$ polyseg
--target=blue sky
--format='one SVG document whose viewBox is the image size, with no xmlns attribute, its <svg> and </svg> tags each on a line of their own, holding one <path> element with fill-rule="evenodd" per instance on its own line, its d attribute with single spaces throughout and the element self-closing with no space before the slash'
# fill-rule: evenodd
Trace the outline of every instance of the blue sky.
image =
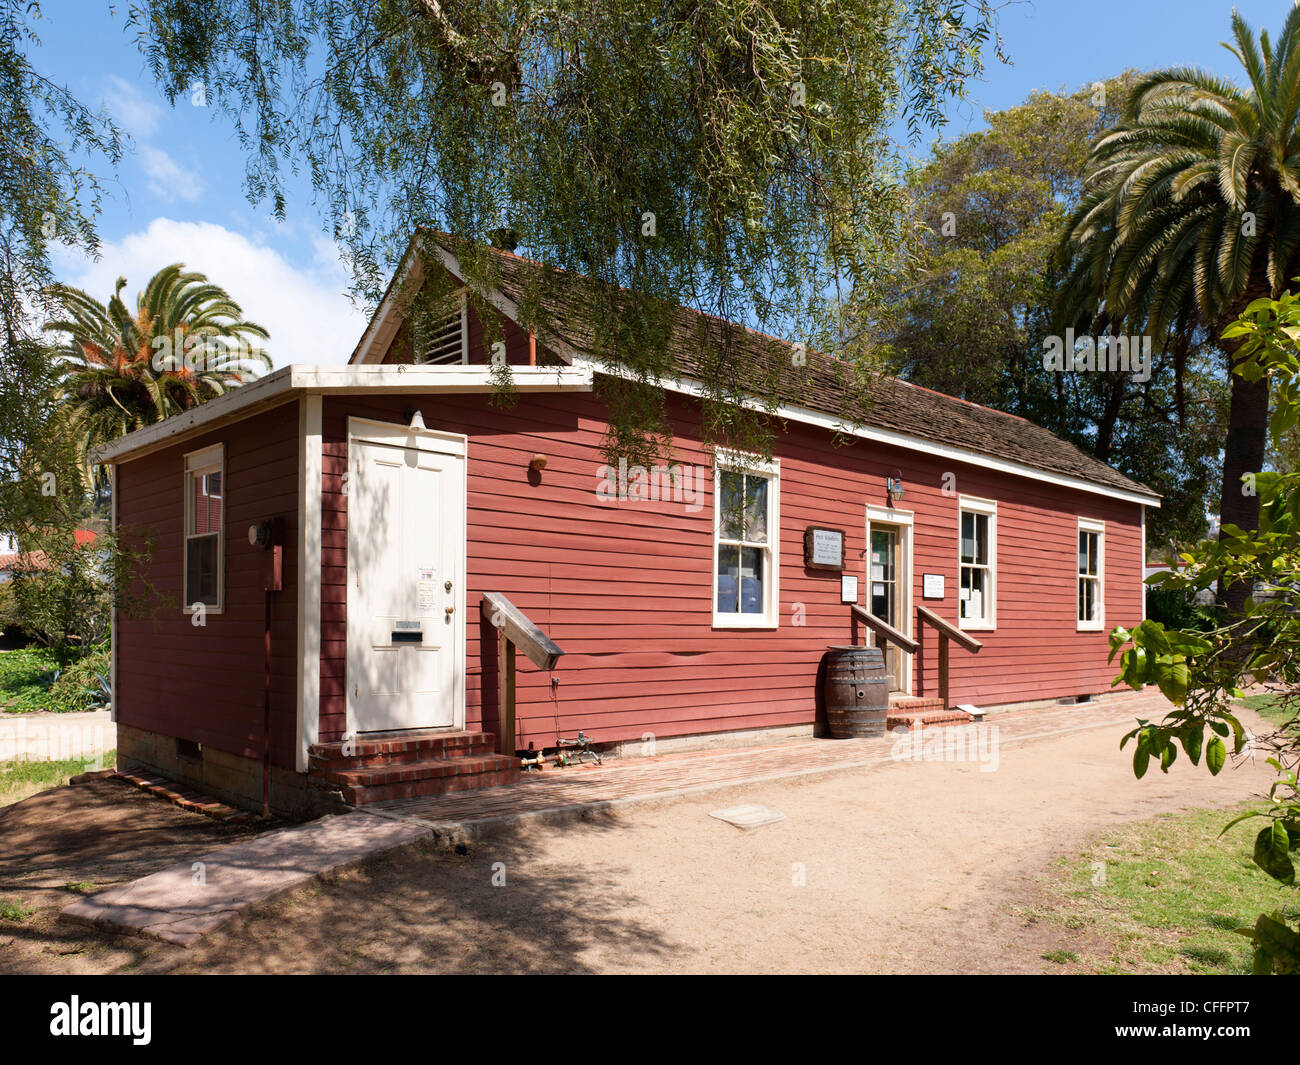
<svg viewBox="0 0 1300 1065">
<path fill-rule="evenodd" d="M 126 27 L 126 0 L 48 0 L 36 25 L 42 43 L 30 55 L 38 71 L 65 84 L 86 103 L 104 106 L 133 137 L 133 147 L 113 180 L 100 224 L 105 254 L 97 264 L 65 254 L 57 262 L 62 278 L 106 299 L 119 275 L 126 276 L 133 294 L 156 269 L 176 260 L 207 273 L 241 303 L 248 317 L 271 329 L 270 350 L 278 367 L 293 362 L 344 363 L 364 327 L 364 314 L 347 298 L 348 278 L 304 181 L 295 186 L 285 224 L 274 221 L 266 205 L 251 206 L 242 194 L 243 159 L 229 127 L 217 113 L 181 97 L 172 108 L 157 90 Z M 991 61 L 983 78 L 970 86 L 969 97 L 951 108 L 947 139 L 982 126 L 984 110 L 1011 107 L 1035 89 L 1072 89 L 1129 69 L 1193 64 L 1236 79 L 1236 62 L 1219 44 L 1230 32 L 1231 5 L 1209 0 L 1012 0 L 1002 8 L 1000 28 L 1012 65 Z M 1237 7 L 1254 28 L 1277 32 L 1291 4 L 1279 0 L 1240 0 Z"/>
</svg>

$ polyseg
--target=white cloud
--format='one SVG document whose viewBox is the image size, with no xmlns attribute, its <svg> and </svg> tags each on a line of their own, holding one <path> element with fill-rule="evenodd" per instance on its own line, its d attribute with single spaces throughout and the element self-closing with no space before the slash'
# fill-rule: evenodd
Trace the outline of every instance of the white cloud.
<svg viewBox="0 0 1300 1065">
<path fill-rule="evenodd" d="M 178 199 L 188 202 L 196 202 L 201 196 L 205 187 L 203 180 L 195 171 L 181 167 L 172 157 L 162 150 L 147 144 L 141 144 L 141 162 L 145 169 L 149 189 L 170 203 Z"/>
<path fill-rule="evenodd" d="M 99 262 L 60 257 L 60 278 L 106 303 L 119 276 L 125 276 L 129 283 L 123 294 L 133 309 L 135 298 L 156 271 L 176 261 L 206 274 L 212 282 L 223 287 L 242 308 L 246 319 L 264 326 L 272 335 L 265 346 L 277 368 L 292 364 L 343 364 L 349 358 L 365 327 L 367 316 L 347 298 L 348 275 L 328 240 L 313 241 L 313 262 L 305 269 L 295 268 L 273 249 L 216 224 L 157 218 L 144 230 L 103 246 Z"/>
<path fill-rule="evenodd" d="M 162 111 L 161 105 L 147 96 L 138 87 L 115 75 L 108 75 L 108 85 L 103 98 L 103 106 L 113 120 L 138 140 L 155 134 L 159 127 Z"/>
</svg>

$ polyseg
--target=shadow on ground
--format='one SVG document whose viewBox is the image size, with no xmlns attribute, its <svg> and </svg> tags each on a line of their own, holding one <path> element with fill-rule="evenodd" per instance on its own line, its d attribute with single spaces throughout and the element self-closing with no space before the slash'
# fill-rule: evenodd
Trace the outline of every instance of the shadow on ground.
<svg viewBox="0 0 1300 1065">
<path fill-rule="evenodd" d="M 572 871 L 536 861 L 526 835 L 472 843 L 459 855 L 420 845 L 373 860 L 258 906 L 188 950 L 156 940 L 101 932 L 58 920 L 59 912 L 77 898 L 65 885 L 89 882 L 97 891 L 247 839 L 266 829 L 256 825 L 229 825 L 187 812 L 115 782 L 96 781 L 48 791 L 0 811 L 0 899 L 18 899 L 34 913 L 21 922 L 0 919 L 0 972 L 50 973 L 195 972 L 506 972 L 579 973 L 597 971 L 583 956 L 592 948 L 639 963 L 665 959 L 672 950 L 656 931 L 627 917 L 636 902 L 623 869 Z M 609 815 L 570 829 L 596 837 L 619 829 L 618 819 Z"/>
</svg>

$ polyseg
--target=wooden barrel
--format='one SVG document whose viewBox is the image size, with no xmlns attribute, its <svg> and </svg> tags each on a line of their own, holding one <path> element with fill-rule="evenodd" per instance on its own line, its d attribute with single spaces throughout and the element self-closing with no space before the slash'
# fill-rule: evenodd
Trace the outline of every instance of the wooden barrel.
<svg viewBox="0 0 1300 1065">
<path fill-rule="evenodd" d="M 831 646 L 826 653 L 823 688 L 830 735 L 835 738 L 857 738 L 883 735 L 886 730 L 889 700 L 889 684 L 883 653 L 879 648 L 861 646 Z"/>
</svg>

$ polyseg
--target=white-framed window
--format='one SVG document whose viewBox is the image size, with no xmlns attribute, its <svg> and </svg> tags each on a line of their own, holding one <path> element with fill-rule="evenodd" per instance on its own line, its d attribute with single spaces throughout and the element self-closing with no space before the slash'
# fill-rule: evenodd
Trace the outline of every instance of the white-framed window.
<svg viewBox="0 0 1300 1065">
<path fill-rule="evenodd" d="M 960 496 L 959 501 L 959 548 L 958 615 L 959 627 L 966 629 L 994 629 L 996 624 L 996 537 L 997 505 L 995 501 Z"/>
<path fill-rule="evenodd" d="M 184 611 L 192 614 L 200 604 L 209 613 L 220 612 L 224 605 L 224 527 L 225 509 L 224 446 L 219 444 L 185 456 L 185 512 L 183 573 Z"/>
<path fill-rule="evenodd" d="M 444 313 L 432 313 L 418 316 L 413 324 L 413 341 L 416 363 L 431 365 L 468 364 L 468 315 L 466 295 L 463 290 L 451 297 Z"/>
<path fill-rule="evenodd" d="M 777 628 L 779 607 L 779 459 L 766 462 L 756 457 L 732 453 L 718 453 L 714 473 L 714 545 L 713 624 L 717 627 L 748 628 Z"/>
<path fill-rule="evenodd" d="M 1077 530 L 1077 631 L 1100 631 L 1104 625 L 1104 547 L 1105 527 L 1104 522 L 1079 518 Z"/>
</svg>

